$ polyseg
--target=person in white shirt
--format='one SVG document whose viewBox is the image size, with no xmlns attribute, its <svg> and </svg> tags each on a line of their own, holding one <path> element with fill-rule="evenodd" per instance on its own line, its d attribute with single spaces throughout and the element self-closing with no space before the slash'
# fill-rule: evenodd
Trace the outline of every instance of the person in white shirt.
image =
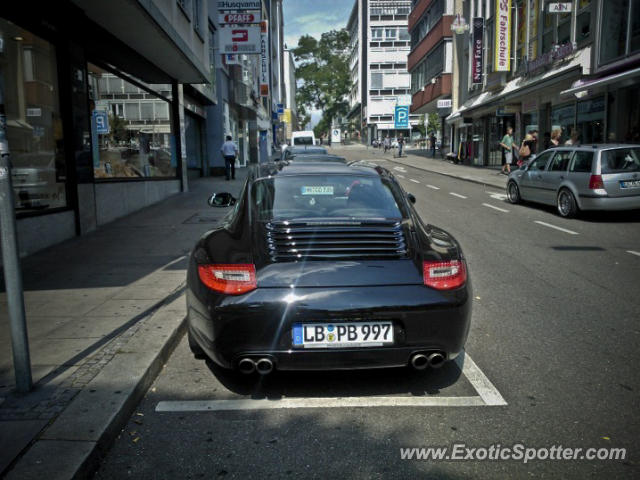
<svg viewBox="0 0 640 480">
<path fill-rule="evenodd" d="M 225 141 L 220 149 L 225 160 L 225 168 L 226 180 L 235 179 L 235 160 L 238 153 L 238 149 L 236 145 L 232 140 L 232 136 L 227 136 Z"/>
</svg>

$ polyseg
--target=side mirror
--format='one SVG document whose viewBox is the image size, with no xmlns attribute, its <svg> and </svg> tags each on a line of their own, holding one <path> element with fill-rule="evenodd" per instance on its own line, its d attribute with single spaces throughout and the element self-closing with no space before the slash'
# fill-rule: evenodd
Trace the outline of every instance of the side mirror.
<svg viewBox="0 0 640 480">
<path fill-rule="evenodd" d="M 415 204 L 416 200 L 415 196 L 413 194 L 409 193 L 407 193 L 407 197 L 409 201 L 413 204 Z"/>
<path fill-rule="evenodd" d="M 215 193 L 208 198 L 208 204 L 212 207 L 226 207 L 233 206 L 236 202 L 236 200 L 230 193 L 224 192 L 220 193 Z"/>
</svg>

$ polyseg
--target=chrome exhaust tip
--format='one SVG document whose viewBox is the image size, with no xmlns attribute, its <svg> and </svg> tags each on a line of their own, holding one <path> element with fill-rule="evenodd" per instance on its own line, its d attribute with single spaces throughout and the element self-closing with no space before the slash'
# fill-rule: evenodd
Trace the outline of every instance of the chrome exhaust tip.
<svg viewBox="0 0 640 480">
<path fill-rule="evenodd" d="M 428 358 L 424 354 L 418 353 L 419 354 L 414 354 L 411 358 L 410 362 L 413 368 L 417 370 L 422 370 L 426 369 L 429 364 Z"/>
<path fill-rule="evenodd" d="M 252 359 L 248 358 L 244 358 L 239 361 L 238 366 L 239 371 L 246 375 L 253 373 L 256 369 L 256 364 Z"/>
<path fill-rule="evenodd" d="M 273 363 L 270 359 L 266 358 L 260 358 L 255 364 L 257 372 L 262 375 L 266 375 L 272 372 L 274 367 L 273 368 Z"/>
<path fill-rule="evenodd" d="M 435 352 L 430 354 L 429 354 L 427 358 L 428 365 L 432 368 L 439 368 L 443 366 L 445 362 L 445 358 L 443 354 L 439 352 Z"/>
</svg>

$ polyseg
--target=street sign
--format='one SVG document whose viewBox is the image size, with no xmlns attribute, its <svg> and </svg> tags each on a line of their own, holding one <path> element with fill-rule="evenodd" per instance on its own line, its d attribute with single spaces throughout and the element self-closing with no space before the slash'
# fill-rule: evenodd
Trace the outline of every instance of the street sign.
<svg viewBox="0 0 640 480">
<path fill-rule="evenodd" d="M 341 141 L 341 130 L 339 129 L 332 129 L 331 135 L 331 139 L 332 143 L 340 143 Z"/>
<path fill-rule="evenodd" d="M 262 0 L 218 0 L 217 5 L 219 11 L 224 11 L 231 10 L 235 11 L 240 10 L 262 10 Z"/>
<path fill-rule="evenodd" d="M 245 12 L 241 13 L 219 13 L 219 22 L 221 25 L 228 24 L 248 24 L 259 23 L 261 19 L 261 15 L 260 12 Z"/>
<path fill-rule="evenodd" d="M 548 4 L 548 12 L 551 13 L 568 13 L 572 12 L 572 3 L 570 2 L 562 2 L 560 3 L 552 3 Z"/>
<path fill-rule="evenodd" d="M 277 113 L 279 114 L 283 114 L 284 112 L 284 105 L 282 104 L 277 104 Z"/>
<path fill-rule="evenodd" d="M 247 25 L 245 26 L 228 26 L 218 29 L 220 45 L 220 51 L 224 54 L 256 54 L 260 53 L 260 25 Z"/>
<path fill-rule="evenodd" d="M 269 60 L 268 41 L 269 43 L 268 34 L 268 21 L 263 21 L 260 25 L 260 36 L 259 40 L 260 44 L 260 48 L 259 52 L 261 55 L 261 59 L 259 77 L 259 88 L 261 97 L 268 97 L 269 93 Z"/>
<path fill-rule="evenodd" d="M 447 108 L 451 108 L 452 106 L 452 100 L 450 99 L 445 99 L 441 100 L 438 100 L 437 103 L 437 108 L 442 109 Z"/>
<path fill-rule="evenodd" d="M 394 119 L 395 129 L 404 129 L 409 128 L 409 105 L 400 105 L 395 107 L 395 115 Z"/>
<path fill-rule="evenodd" d="M 96 134 L 109 134 L 110 131 L 109 126 L 108 115 L 106 111 L 94 110 L 93 115 L 96 127 Z"/>
</svg>

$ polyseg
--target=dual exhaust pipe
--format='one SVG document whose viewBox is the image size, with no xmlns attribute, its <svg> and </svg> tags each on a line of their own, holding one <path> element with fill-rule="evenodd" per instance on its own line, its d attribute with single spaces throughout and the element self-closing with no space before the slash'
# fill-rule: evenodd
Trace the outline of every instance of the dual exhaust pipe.
<svg viewBox="0 0 640 480">
<path fill-rule="evenodd" d="M 446 360 L 445 356 L 440 352 L 427 352 L 423 353 L 417 353 L 413 355 L 410 360 L 410 363 L 413 368 L 417 370 L 423 370 L 429 367 L 436 369 L 442 367 Z"/>
<path fill-rule="evenodd" d="M 240 372 L 247 375 L 251 374 L 256 371 L 262 375 L 266 375 L 272 372 L 274 368 L 273 362 L 268 358 L 261 358 L 256 360 L 246 357 L 241 359 L 238 363 L 238 368 Z"/>
</svg>

